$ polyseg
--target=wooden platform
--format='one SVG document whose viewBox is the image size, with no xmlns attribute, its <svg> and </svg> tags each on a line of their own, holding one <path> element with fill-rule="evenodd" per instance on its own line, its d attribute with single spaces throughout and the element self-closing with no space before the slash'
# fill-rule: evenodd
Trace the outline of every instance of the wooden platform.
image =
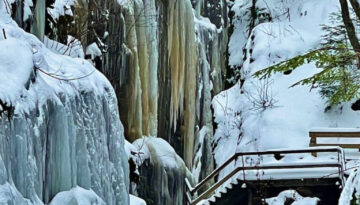
<svg viewBox="0 0 360 205">
<path fill-rule="evenodd" d="M 337 146 L 348 149 L 360 149 L 360 129 L 354 128 L 346 128 L 348 129 L 340 128 L 314 128 L 309 132 L 310 142 L 310 147 L 329 146 Z M 324 139 L 324 138 L 351 139 L 353 140 L 353 142 L 349 143 L 330 143 L 332 142 L 327 143 L 319 142 L 319 139 Z M 354 142 L 355 139 L 359 142 L 358 143 Z"/>
<path fill-rule="evenodd" d="M 243 204 L 252 205 L 263 204 L 263 199 L 276 196 L 282 191 L 291 189 L 295 190 L 303 196 L 313 197 L 317 197 L 321 199 L 320 204 L 328 205 L 337 204 L 342 188 L 345 183 L 345 178 L 346 162 L 354 162 L 354 158 L 347 160 L 344 149 L 349 149 L 357 155 L 359 153 L 355 149 L 360 150 L 360 129 L 356 128 L 313 128 L 309 133 L 310 141 L 309 148 L 294 150 L 274 150 L 258 152 L 254 152 L 236 153 L 215 170 L 208 176 L 193 187 L 186 178 L 186 191 L 185 196 L 187 205 L 194 205 L 201 201 L 203 204 L 220 205 Z M 320 160 L 308 161 L 305 163 L 299 162 L 302 160 L 295 160 L 291 163 L 264 163 L 260 165 L 250 166 L 244 163 L 244 156 L 258 156 L 259 160 L 263 155 L 273 155 L 273 158 L 277 160 L 287 155 L 296 154 L 307 154 L 311 154 Z M 241 161 L 231 172 L 219 180 L 206 190 L 202 192 L 198 191 L 212 179 L 217 177 L 230 163 Z M 268 172 L 260 177 L 257 174 L 250 177 L 248 170 L 256 170 L 265 173 L 265 170 L 276 170 L 278 175 L 272 179 L 274 172 Z M 315 173 L 324 172 L 327 170 L 338 170 L 329 177 L 323 177 Z M 325 158 L 324 162 L 322 158 L 317 157 L 319 153 L 330 153 L 330 158 Z M 315 169 L 310 174 L 300 178 L 308 169 Z M 296 170 L 293 175 L 289 175 L 290 170 Z M 281 178 L 282 172 L 284 176 L 291 177 L 285 179 Z M 328 162 L 328 159 L 335 159 L 335 162 Z"/>
</svg>

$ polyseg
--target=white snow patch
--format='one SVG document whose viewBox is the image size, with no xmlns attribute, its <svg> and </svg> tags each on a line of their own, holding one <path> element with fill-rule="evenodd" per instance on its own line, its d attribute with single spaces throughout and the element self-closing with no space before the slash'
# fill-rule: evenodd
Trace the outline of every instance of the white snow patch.
<svg viewBox="0 0 360 205">
<path fill-rule="evenodd" d="M 86 55 L 90 55 L 91 57 L 91 59 L 95 59 L 95 57 L 103 55 L 102 54 L 102 52 L 101 51 L 95 42 L 93 43 L 91 43 L 86 49 Z"/>
<path fill-rule="evenodd" d="M 137 150 L 135 146 L 126 140 L 125 141 L 125 145 L 124 143 L 125 149 L 125 151 L 128 157 L 128 159 L 134 155 L 131 154 L 137 152 Z"/>
<path fill-rule="evenodd" d="M 318 198 L 304 197 L 303 197 L 295 191 L 293 190 L 287 190 L 282 192 L 276 197 L 266 199 L 267 204 L 270 205 L 284 205 L 287 198 L 288 199 L 292 199 L 295 201 L 291 204 L 294 205 L 315 205 L 320 201 Z"/>
<path fill-rule="evenodd" d="M 106 203 L 98 196 L 97 196 L 95 192 L 91 190 L 87 190 L 77 186 L 68 191 L 64 191 L 57 194 L 50 203 L 49 205 L 65 205 L 63 204 L 70 205 L 106 205 Z"/>
<path fill-rule="evenodd" d="M 210 20 L 209 18 L 201 16 L 197 17 L 195 17 L 194 23 L 195 21 L 195 26 L 196 28 L 201 26 L 204 27 L 208 28 L 210 30 L 216 31 L 217 28 L 216 27 Z"/>
<path fill-rule="evenodd" d="M 130 195 L 130 205 L 146 205 L 146 202 L 142 199 L 136 196 L 132 195 Z"/>
<path fill-rule="evenodd" d="M 6 102 L 13 105 L 25 89 L 25 84 L 27 84 L 29 80 L 30 73 L 32 72 L 34 65 L 33 66 L 32 50 L 30 45 L 20 40 L 13 38 L 9 38 L 5 40 L 0 40 L 0 98 L 1 99 Z"/>
<path fill-rule="evenodd" d="M 162 138 L 150 137 L 143 137 L 133 142 L 133 144 L 137 149 L 141 159 L 143 160 L 148 159 L 161 163 L 165 166 L 163 167 L 176 168 L 181 168 L 185 167 L 183 160 L 179 157 L 171 145 L 163 139 Z"/>
</svg>

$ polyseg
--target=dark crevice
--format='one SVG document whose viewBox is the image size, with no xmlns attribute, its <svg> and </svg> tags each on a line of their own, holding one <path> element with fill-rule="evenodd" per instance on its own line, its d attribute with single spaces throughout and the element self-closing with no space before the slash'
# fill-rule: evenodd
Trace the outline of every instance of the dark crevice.
<svg viewBox="0 0 360 205">
<path fill-rule="evenodd" d="M 11 122 L 11 120 L 13 116 L 15 108 L 13 105 L 8 103 L 4 102 L 0 99 L 0 116 L 1 118 L 4 114 L 6 116 L 9 122 Z"/>
</svg>

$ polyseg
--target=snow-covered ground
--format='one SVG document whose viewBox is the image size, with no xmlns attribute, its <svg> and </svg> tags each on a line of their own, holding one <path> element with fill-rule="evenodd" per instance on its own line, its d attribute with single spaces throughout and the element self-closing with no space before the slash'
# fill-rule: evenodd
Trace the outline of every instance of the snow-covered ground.
<svg viewBox="0 0 360 205">
<path fill-rule="evenodd" d="M 360 124 L 360 114 L 350 109 L 351 103 L 344 103 L 325 112 L 326 100 L 321 97 L 317 89 L 310 90 L 309 86 L 299 86 L 288 88 L 293 84 L 320 71 L 314 64 L 306 64 L 295 70 L 290 75 L 280 74 L 275 74 L 267 80 L 260 80 L 252 76 L 253 73 L 274 64 L 306 52 L 319 46 L 322 33 L 320 24 L 328 24 L 330 13 L 339 11 L 338 1 L 334 0 L 268 1 L 260 1 L 258 5 L 268 10 L 273 18 L 272 23 L 262 23 L 255 27 L 250 38 L 245 37 L 247 33 L 245 19 L 241 16 L 246 16 L 244 12 L 249 5 L 250 1 L 236 0 L 233 7 L 238 18 L 235 22 L 235 29 L 230 41 L 230 65 L 242 65 L 242 75 L 245 81 L 241 89 L 239 82 L 234 86 L 216 96 L 213 100 L 213 105 L 215 109 L 215 120 L 218 125 L 215 135 L 215 158 L 218 165 L 222 163 L 236 152 L 254 151 L 261 150 L 309 147 L 309 132 L 312 127 L 341 127 L 358 128 Z M 242 63 L 244 44 L 247 54 L 248 58 Z M 227 171 L 233 169 L 229 167 Z"/>
</svg>

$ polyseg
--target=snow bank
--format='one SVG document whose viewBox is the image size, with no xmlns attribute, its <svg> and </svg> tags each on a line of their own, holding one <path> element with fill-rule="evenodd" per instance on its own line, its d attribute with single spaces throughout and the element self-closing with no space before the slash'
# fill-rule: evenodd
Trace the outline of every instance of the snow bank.
<svg viewBox="0 0 360 205">
<path fill-rule="evenodd" d="M 100 197 L 96 195 L 94 191 L 90 190 L 87 190 L 80 187 L 75 187 L 68 191 L 64 191 L 57 194 L 53 199 L 49 205 L 106 205 L 106 204 Z"/>
<path fill-rule="evenodd" d="M 87 61 L 83 59 L 56 54 L 48 49 L 33 35 L 25 32 L 8 16 L 3 13 L 0 17 L 0 27 L 4 29 L 6 36 L 1 35 L 0 40 L 0 72 L 2 73 L 0 77 L 0 99 L 8 105 L 14 105 L 17 112 L 28 111 L 36 106 L 35 103 L 43 104 L 47 100 L 62 92 L 73 96 L 77 95 L 80 91 L 91 91 L 97 94 L 103 94 L 105 90 L 111 88 L 111 85 L 105 77 L 99 72 Z M 26 101 L 28 103 L 20 103 Z"/>
<path fill-rule="evenodd" d="M 30 75 L 34 68 L 33 61 L 32 49 L 30 45 L 20 40 L 13 38 L 8 38 L 10 39 L 0 41 L 0 99 L 10 104 L 15 104 L 17 99 L 25 89 L 27 84 L 28 87 L 30 82 Z"/>
<path fill-rule="evenodd" d="M 164 167 L 173 168 L 184 168 L 185 166 L 184 162 L 176 153 L 173 147 L 167 142 L 163 139 L 162 138 L 150 137 L 143 137 L 143 138 L 136 140 L 133 144 L 136 148 L 138 153 L 142 153 L 140 155 L 141 160 L 150 159 L 150 161 L 162 164 Z"/>
<path fill-rule="evenodd" d="M 270 205 L 284 205 L 287 199 L 291 199 L 295 201 L 294 202 L 290 204 L 295 205 L 316 205 L 320 201 L 318 198 L 304 197 L 303 197 L 295 191 L 293 190 L 282 191 L 277 197 L 266 199 L 267 204 Z"/>
</svg>

